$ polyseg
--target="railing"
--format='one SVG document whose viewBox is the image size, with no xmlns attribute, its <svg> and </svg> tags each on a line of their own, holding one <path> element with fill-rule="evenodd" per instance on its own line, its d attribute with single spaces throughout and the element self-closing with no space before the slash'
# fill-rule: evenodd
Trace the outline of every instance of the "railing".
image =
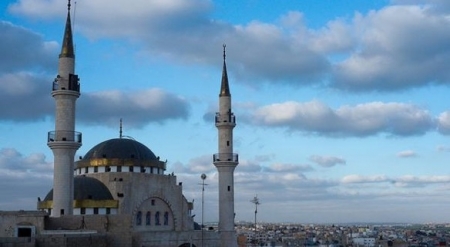
<svg viewBox="0 0 450 247">
<path fill-rule="evenodd" d="M 69 75 L 69 82 L 67 86 L 67 88 L 60 84 L 59 79 L 60 81 L 60 76 L 58 75 L 53 82 L 52 87 L 52 91 L 61 90 L 68 90 L 73 91 L 80 92 L 80 86 L 79 79 L 78 75 L 70 74 Z"/>
<path fill-rule="evenodd" d="M 213 155 L 213 162 L 225 162 L 229 161 L 234 162 L 238 162 L 238 154 L 234 153 L 217 153 Z"/>
<path fill-rule="evenodd" d="M 230 123 L 235 124 L 236 119 L 233 113 L 229 112 L 223 115 L 217 112 L 215 116 L 215 123 L 217 124 L 226 123 Z"/>
<path fill-rule="evenodd" d="M 57 131 L 52 131 L 48 132 L 48 142 L 63 141 L 73 142 L 82 143 L 82 133 L 74 131 L 66 131 L 61 130 Z"/>
</svg>

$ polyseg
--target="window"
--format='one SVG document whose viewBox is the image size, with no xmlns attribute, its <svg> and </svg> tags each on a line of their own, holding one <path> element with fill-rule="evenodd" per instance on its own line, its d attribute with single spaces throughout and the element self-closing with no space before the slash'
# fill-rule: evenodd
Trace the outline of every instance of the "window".
<svg viewBox="0 0 450 247">
<path fill-rule="evenodd" d="M 117 168 L 117 172 L 121 172 L 122 170 L 122 166 L 118 166 Z"/>
<path fill-rule="evenodd" d="M 156 212 L 155 217 L 155 225 L 160 225 L 160 212 L 158 212 L 160 211 Z"/>
<path fill-rule="evenodd" d="M 94 168 L 94 173 L 97 173 L 98 171 L 98 167 L 96 165 Z"/>
<path fill-rule="evenodd" d="M 151 225 L 151 213 L 149 210 L 146 214 L 146 225 Z"/>
<path fill-rule="evenodd" d="M 229 185 L 228 187 L 228 191 L 230 191 L 231 187 Z"/>
<path fill-rule="evenodd" d="M 112 169 L 108 166 L 106 166 L 105 169 L 106 172 L 110 172 L 111 170 Z"/>
<path fill-rule="evenodd" d="M 164 225 L 168 225 L 169 217 L 169 213 L 166 211 L 164 214 Z"/>
<path fill-rule="evenodd" d="M 151 205 L 154 206 L 155 206 L 155 200 L 153 198 L 151 201 Z"/>
<path fill-rule="evenodd" d="M 141 225 L 142 223 L 142 213 L 143 212 L 139 211 L 136 216 L 136 225 Z"/>
<path fill-rule="evenodd" d="M 85 167 L 85 173 L 88 173 L 88 167 Z"/>
<path fill-rule="evenodd" d="M 32 237 L 33 229 L 32 227 L 18 227 L 17 230 L 17 237 Z"/>
<path fill-rule="evenodd" d="M 98 214 L 99 210 L 98 208 L 94 208 L 94 214 Z"/>
<path fill-rule="evenodd" d="M 111 209 L 110 208 L 106 208 L 106 213 L 107 215 L 111 214 Z"/>
<path fill-rule="evenodd" d="M 130 166 L 129 169 L 130 172 L 133 172 L 134 171 L 134 167 L 132 166 Z"/>
<path fill-rule="evenodd" d="M 80 214 L 82 215 L 86 214 L 86 209 L 84 208 L 80 208 Z"/>
<path fill-rule="evenodd" d="M 60 209 L 60 215 L 64 215 L 64 209 Z"/>
</svg>

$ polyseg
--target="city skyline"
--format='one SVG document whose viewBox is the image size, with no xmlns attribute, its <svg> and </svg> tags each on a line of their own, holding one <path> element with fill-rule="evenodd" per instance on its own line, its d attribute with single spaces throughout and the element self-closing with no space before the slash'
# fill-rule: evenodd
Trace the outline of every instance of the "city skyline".
<svg viewBox="0 0 450 247">
<path fill-rule="evenodd" d="M 443 214 L 450 199 L 450 177 L 448 165 L 450 157 L 450 107 L 448 101 L 450 74 L 447 63 L 450 59 L 450 4 L 444 0 L 374 1 L 291 1 L 274 4 L 267 0 L 194 0 L 112 1 L 72 1 L 74 38 L 76 49 L 76 74 L 80 76 L 81 94 L 77 106 L 76 130 L 83 133 L 83 145 L 75 156 L 82 156 L 97 143 L 119 136 L 119 121 L 123 118 L 123 135 L 131 137 L 144 144 L 163 160 L 167 159 L 167 173 L 174 173 L 183 184 L 184 194 L 189 201 L 195 200 L 194 214 L 201 215 L 201 173 L 207 174 L 205 193 L 205 221 L 218 221 L 217 175 L 211 156 L 217 152 L 217 133 L 213 117 L 218 108 L 218 98 L 222 68 L 222 45 L 227 44 L 227 66 L 234 111 L 237 123 L 234 133 L 234 151 L 239 154 L 239 164 L 235 171 L 235 200 L 236 220 L 252 221 L 255 209 L 250 200 L 257 194 L 262 204 L 258 208 L 258 221 L 312 223 L 378 222 L 450 222 L 450 215 Z M 46 144 L 47 132 L 54 129 L 54 105 L 50 88 L 56 73 L 68 1 L 46 0 L 9 0 L 1 3 L 0 76 L 0 184 L 2 188 L 0 210 L 36 209 L 37 196 L 43 198 L 52 186 L 53 156 Z"/>
</svg>

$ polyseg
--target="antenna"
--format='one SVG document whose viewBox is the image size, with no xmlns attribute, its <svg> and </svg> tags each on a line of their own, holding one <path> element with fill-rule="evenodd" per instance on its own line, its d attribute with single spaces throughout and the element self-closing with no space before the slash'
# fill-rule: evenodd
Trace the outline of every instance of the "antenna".
<svg viewBox="0 0 450 247">
<path fill-rule="evenodd" d="M 75 32 L 75 25 L 76 17 L 76 13 L 77 1 L 75 1 L 74 4 L 73 17 L 72 30 L 73 36 Z M 76 43 L 74 40 L 74 52 L 76 55 Z M 70 0 L 69 0 L 69 4 L 70 4 Z M 76 64 L 75 65 L 76 67 Z"/>
<path fill-rule="evenodd" d="M 223 44 L 223 58 L 225 62 L 226 56 L 226 44 Z"/>
<path fill-rule="evenodd" d="M 120 127 L 119 134 L 119 138 L 122 138 L 122 118 L 120 118 Z"/>
<path fill-rule="evenodd" d="M 73 31 L 75 31 L 75 27 L 76 15 L 76 11 L 77 3 L 75 0 L 74 4 L 73 17 L 73 22 L 72 27 Z"/>
</svg>

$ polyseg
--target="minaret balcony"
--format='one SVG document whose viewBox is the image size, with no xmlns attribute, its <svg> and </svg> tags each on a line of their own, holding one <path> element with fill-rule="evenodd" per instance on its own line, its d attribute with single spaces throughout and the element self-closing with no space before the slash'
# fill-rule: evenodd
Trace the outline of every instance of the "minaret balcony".
<svg viewBox="0 0 450 247">
<path fill-rule="evenodd" d="M 238 154 L 236 153 L 217 153 L 213 155 L 213 162 L 234 162 L 238 163 Z"/>
<path fill-rule="evenodd" d="M 232 112 L 224 114 L 216 113 L 215 120 L 215 125 L 217 126 L 226 125 L 230 125 L 235 126 L 236 124 L 236 119 L 233 113 L 230 113 Z"/>
<path fill-rule="evenodd" d="M 58 74 L 57 78 L 53 81 L 52 87 L 52 91 L 63 90 L 67 90 L 74 91 L 79 93 L 80 91 L 80 85 L 78 76 L 73 74 L 69 74 L 69 79 L 68 84 L 61 81 L 61 76 L 60 78 Z"/>
<path fill-rule="evenodd" d="M 48 142 L 55 142 L 60 141 L 65 142 L 71 142 L 82 143 L 82 133 L 74 131 L 68 131 L 59 130 L 55 131 L 52 131 L 48 132 Z"/>
</svg>

